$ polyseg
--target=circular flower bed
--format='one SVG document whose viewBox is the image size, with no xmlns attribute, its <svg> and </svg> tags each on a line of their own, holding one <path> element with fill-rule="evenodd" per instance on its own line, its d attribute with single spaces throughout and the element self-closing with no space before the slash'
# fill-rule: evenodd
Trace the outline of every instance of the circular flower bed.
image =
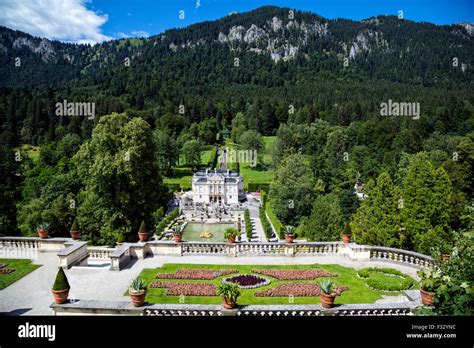
<svg viewBox="0 0 474 348">
<path fill-rule="evenodd" d="M 270 284 L 270 280 L 267 279 L 262 277 L 250 274 L 245 274 L 241 275 L 238 275 L 224 279 L 223 282 L 226 283 L 231 283 L 238 284 L 240 288 L 245 289 L 251 289 L 261 287 Z"/>
</svg>

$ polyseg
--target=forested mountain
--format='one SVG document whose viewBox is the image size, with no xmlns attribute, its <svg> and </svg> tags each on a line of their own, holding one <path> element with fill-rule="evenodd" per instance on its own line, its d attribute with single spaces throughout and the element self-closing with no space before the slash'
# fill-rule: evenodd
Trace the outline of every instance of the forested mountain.
<svg viewBox="0 0 474 348">
<path fill-rule="evenodd" d="M 14 108 L 17 140 L 37 144 L 45 136 L 54 138 L 52 123 L 67 121 L 51 119 L 52 108 L 51 103 L 65 99 L 95 102 L 97 113 L 101 115 L 128 110 L 145 110 L 150 122 L 163 118 L 167 126 L 171 114 L 176 114 L 180 105 L 186 105 L 185 116 L 173 119 L 173 130 L 180 132 L 183 127 L 210 117 L 217 118 L 217 128 L 229 126 L 233 115 L 257 99 L 264 110 L 254 118 L 257 130 L 265 134 L 274 134 L 280 123 L 286 121 L 288 105 L 310 107 L 310 118 L 320 117 L 334 124 L 348 125 L 351 121 L 366 119 L 370 113 L 378 112 L 381 100 L 419 101 L 424 113 L 463 99 L 472 103 L 472 87 L 474 42 L 471 27 L 464 25 L 439 26 L 402 20 L 392 16 L 381 16 L 358 22 L 347 20 L 327 20 L 315 14 L 268 6 L 247 13 L 231 15 L 216 21 L 199 23 L 183 29 L 174 29 L 150 38 L 118 40 L 94 46 L 67 44 L 34 37 L 5 27 L 0 28 L 0 85 L 2 89 L 0 104 L 1 115 L 10 114 L 7 108 Z M 456 131 L 472 127 L 461 120 L 446 120 L 445 126 Z M 70 126 L 77 132 L 79 126 L 75 119 Z"/>
<path fill-rule="evenodd" d="M 144 219 L 150 226 L 154 210 L 164 206 L 167 197 L 161 178 L 174 170 L 182 152 L 221 141 L 222 130 L 230 130 L 233 142 L 241 143 L 261 135 L 276 135 L 275 147 L 270 150 L 277 181 L 270 193 L 277 214 L 283 223 L 298 225 L 301 234 L 321 226 L 319 213 L 334 208 L 338 223 L 356 214 L 354 227 L 368 225 L 363 216 L 390 216 L 390 234 L 401 226 L 410 226 L 420 235 L 427 231 L 467 228 L 462 215 L 472 201 L 472 171 L 474 167 L 474 87 L 472 82 L 474 63 L 474 41 L 470 24 L 440 26 L 403 20 L 393 16 L 379 16 L 358 22 L 344 19 L 328 20 L 315 14 L 267 5 L 247 13 L 230 15 L 215 21 L 200 23 L 147 38 L 114 40 L 93 46 L 70 44 L 39 38 L 0 27 L 0 169 L 2 175 L 0 233 L 30 233 L 39 220 L 50 220 L 55 235 L 65 234 L 76 214 L 80 224 L 89 229 L 83 233 L 96 242 L 112 242 L 118 230 L 130 237 Z M 395 205 L 392 201 L 383 212 L 371 210 L 379 201 L 358 211 L 352 188 L 356 177 L 366 183 L 374 198 L 389 196 L 399 200 L 398 191 L 409 197 L 407 205 L 418 213 L 429 203 L 445 208 L 443 214 L 426 210 L 431 216 L 421 227 L 404 215 L 394 218 Z M 55 104 L 62 101 L 95 103 L 96 118 L 56 116 Z M 390 101 L 420 103 L 419 118 L 381 116 L 381 103 Z M 405 239 L 404 245 L 398 237 L 385 242 L 385 246 L 402 246 L 423 252 L 420 246 L 431 238 Z M 441 187 L 439 195 L 428 202 L 417 202 L 415 192 L 424 185 Z M 35 164 L 19 149 L 26 144 L 39 147 L 40 158 Z M 287 202 L 296 192 L 300 195 L 294 212 L 285 212 Z M 301 182 L 301 191 L 285 186 L 287 176 Z M 131 162 L 122 160 L 130 147 L 138 157 Z M 377 239 L 361 235 L 362 241 L 384 244 Z M 294 166 L 299 166 L 303 175 L 295 175 Z M 421 180 L 416 175 L 421 172 L 430 176 Z M 335 231 L 320 234 L 332 239 Z M 318 240 L 318 236 L 307 234 L 308 239 Z M 71 199 L 78 208 L 69 209 Z M 127 114 L 106 116 L 115 112 Z"/>
</svg>

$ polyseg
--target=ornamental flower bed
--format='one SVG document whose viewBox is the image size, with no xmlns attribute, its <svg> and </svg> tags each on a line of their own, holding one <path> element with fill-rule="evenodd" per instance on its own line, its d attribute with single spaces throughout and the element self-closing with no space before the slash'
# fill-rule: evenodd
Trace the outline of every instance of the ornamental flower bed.
<svg viewBox="0 0 474 348">
<path fill-rule="evenodd" d="M 154 278 L 161 279 L 182 279 L 205 280 L 211 280 L 224 275 L 239 273 L 239 271 L 231 269 L 229 270 L 218 270 L 196 269 L 179 269 L 174 273 L 158 273 Z"/>
<path fill-rule="evenodd" d="M 261 291 L 255 292 L 254 296 L 259 297 L 285 297 L 291 295 L 297 297 L 316 297 L 320 295 L 321 291 L 319 285 L 315 284 L 303 283 L 298 283 L 294 284 L 282 284 L 274 288 Z M 337 295 L 339 295 L 344 291 L 349 289 L 345 286 L 340 286 L 336 287 L 334 293 Z"/>
<path fill-rule="evenodd" d="M 203 283 L 169 282 L 152 282 L 149 287 L 152 288 L 166 288 L 166 296 L 180 296 L 182 295 L 187 296 L 217 296 L 215 284 Z"/>
<path fill-rule="evenodd" d="M 6 265 L 7 264 L 1 263 L 0 264 L 0 269 L 5 267 Z"/>
<path fill-rule="evenodd" d="M 271 270 L 253 270 L 252 272 L 273 277 L 280 280 L 309 280 L 322 277 L 333 277 L 337 276 L 337 274 L 326 272 L 322 270 L 275 270 L 269 269 Z"/>
<path fill-rule="evenodd" d="M 15 271 L 14 269 L 0 268 L 0 274 L 9 274 Z"/>
<path fill-rule="evenodd" d="M 239 275 L 224 279 L 223 282 L 228 283 L 234 283 L 238 284 L 240 288 L 247 289 L 251 289 L 261 287 L 270 284 L 270 280 L 267 279 L 259 276 L 249 274 L 245 274 L 243 275 Z"/>
</svg>

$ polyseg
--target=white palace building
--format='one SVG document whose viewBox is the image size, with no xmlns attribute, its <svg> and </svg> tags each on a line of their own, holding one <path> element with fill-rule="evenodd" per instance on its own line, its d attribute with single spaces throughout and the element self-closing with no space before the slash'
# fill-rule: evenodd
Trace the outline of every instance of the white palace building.
<svg viewBox="0 0 474 348">
<path fill-rule="evenodd" d="M 237 172 L 230 170 L 221 170 L 217 169 L 211 170 L 207 169 L 198 171 L 193 175 L 192 182 L 192 191 L 188 193 L 188 197 L 192 199 L 193 203 L 215 203 L 229 205 L 237 205 L 241 201 L 245 199 L 245 193 L 243 187 L 243 179 Z"/>
</svg>

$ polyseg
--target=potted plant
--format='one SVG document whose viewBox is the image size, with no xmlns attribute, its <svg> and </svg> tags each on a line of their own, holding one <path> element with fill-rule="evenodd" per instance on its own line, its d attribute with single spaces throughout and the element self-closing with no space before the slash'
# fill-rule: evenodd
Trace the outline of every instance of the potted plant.
<svg viewBox="0 0 474 348">
<path fill-rule="evenodd" d="M 148 238 L 148 234 L 145 223 L 146 222 L 142 221 L 138 232 L 139 240 L 141 242 L 145 242 Z"/>
<path fill-rule="evenodd" d="M 451 247 L 448 243 L 444 243 L 441 248 L 441 261 L 446 262 L 448 262 L 450 258 L 451 251 Z"/>
<path fill-rule="evenodd" d="M 50 226 L 50 224 L 45 222 L 39 223 L 37 231 L 40 238 L 43 239 L 47 238 L 48 236 L 48 230 Z"/>
<path fill-rule="evenodd" d="M 336 295 L 334 291 L 335 289 L 335 284 L 333 281 L 325 279 L 320 282 L 319 285 L 321 291 L 320 292 L 320 297 L 321 305 L 325 308 L 329 308 L 333 307 Z"/>
<path fill-rule="evenodd" d="M 424 270 L 417 272 L 421 279 L 420 284 L 420 291 L 422 303 L 426 305 L 433 305 L 433 300 L 436 294 L 435 292 L 437 288 L 441 285 L 441 272 L 436 270 Z"/>
<path fill-rule="evenodd" d="M 173 233 L 172 231 L 173 237 L 173 242 L 174 240 L 177 244 L 178 243 L 182 241 L 182 230 L 180 226 L 177 225 L 173 227 Z"/>
<path fill-rule="evenodd" d="M 122 246 L 125 241 L 125 237 L 123 233 L 120 233 L 117 237 L 116 244 L 118 247 Z"/>
<path fill-rule="evenodd" d="M 343 243 L 346 244 L 347 244 L 350 242 L 352 234 L 350 226 L 351 225 L 347 222 L 344 227 L 342 234 Z"/>
<path fill-rule="evenodd" d="M 227 283 L 222 282 L 219 286 L 217 290 L 218 295 L 220 295 L 223 299 L 223 307 L 226 309 L 232 309 L 236 307 L 237 303 L 236 304 L 237 299 L 240 295 L 240 292 L 238 284 L 225 282 Z"/>
<path fill-rule="evenodd" d="M 237 229 L 233 228 L 229 228 L 225 230 L 224 236 L 228 241 L 230 243 L 235 243 L 238 236 L 240 236 L 240 232 Z"/>
<path fill-rule="evenodd" d="M 143 305 L 147 291 L 147 286 L 146 288 L 145 283 L 142 278 L 136 277 L 138 278 L 133 279 L 129 288 L 129 296 L 131 297 L 133 305 L 136 307 L 139 307 Z"/>
<path fill-rule="evenodd" d="M 285 241 L 288 243 L 293 243 L 293 242 L 295 238 L 294 227 L 288 225 L 284 227 Z"/>
<path fill-rule="evenodd" d="M 54 299 L 57 304 L 61 304 L 65 302 L 66 302 L 69 293 L 70 287 L 68 280 L 64 271 L 62 267 L 60 267 L 57 274 L 51 291 L 52 291 L 54 298 Z"/>
<path fill-rule="evenodd" d="M 76 240 L 80 239 L 80 232 L 76 219 L 75 219 L 71 227 L 70 232 L 72 239 Z"/>
</svg>

